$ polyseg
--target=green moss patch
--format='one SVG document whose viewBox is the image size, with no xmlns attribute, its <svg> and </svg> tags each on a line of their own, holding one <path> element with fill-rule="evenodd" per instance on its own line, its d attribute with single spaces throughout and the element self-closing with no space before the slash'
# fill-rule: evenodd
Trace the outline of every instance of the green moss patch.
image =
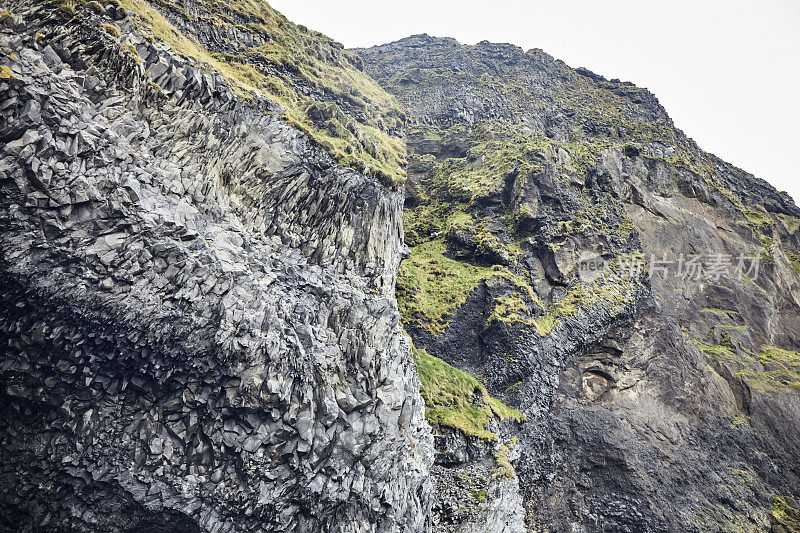
<svg viewBox="0 0 800 533">
<path fill-rule="evenodd" d="M 504 266 L 483 267 L 460 261 L 447 256 L 447 246 L 442 238 L 425 242 L 411 249 L 410 257 L 400 264 L 396 289 L 396 296 L 404 324 L 422 328 L 434 335 L 439 335 L 444 332 L 454 314 L 477 288 L 481 282 L 494 278 L 501 279 L 508 284 L 518 293 L 534 304 L 535 309 L 544 307 L 527 281 Z M 508 321 L 507 312 L 503 310 L 496 310 L 495 318 Z M 520 307 L 520 301 L 503 301 L 498 304 Z"/>
<path fill-rule="evenodd" d="M 498 400 L 490 397 L 485 387 L 473 376 L 448 364 L 442 360 L 431 355 L 422 349 L 412 348 L 412 354 L 416 363 L 421 385 L 420 392 L 426 403 L 426 419 L 432 424 L 439 424 L 457 429 L 469 436 L 473 436 L 489 441 L 496 441 L 498 436 L 486 428 L 492 418 L 509 419 L 519 422 L 524 421 L 524 416 L 517 410 L 507 406 Z"/>
<path fill-rule="evenodd" d="M 786 531 L 800 531 L 800 510 L 786 498 L 785 497 L 773 497 L 773 506 L 769 514 L 774 525 L 779 525 L 784 527 Z"/>
<path fill-rule="evenodd" d="M 482 281 L 493 275 L 493 270 L 460 262 L 445 256 L 446 247 L 442 239 L 427 242 L 413 248 L 410 257 L 401 264 L 398 274 L 397 289 L 396 295 L 404 321 L 424 327 L 435 333 L 441 333 L 445 328 L 453 312 L 459 308 Z"/>
<path fill-rule="evenodd" d="M 497 469 L 496 477 L 503 479 L 511 479 L 515 477 L 515 471 L 509 459 L 509 450 L 507 446 L 501 445 L 495 453 L 495 461 Z"/>
<path fill-rule="evenodd" d="M 785 251 L 786 256 L 789 260 L 792 267 L 799 275 L 800 273 L 800 254 L 795 253 L 791 251 Z"/>
<path fill-rule="evenodd" d="M 771 346 L 764 346 L 755 357 L 765 370 L 761 371 L 750 369 L 741 372 L 742 376 L 750 382 L 752 387 L 765 393 L 782 391 L 800 394 L 800 353 L 786 350 Z"/>
<path fill-rule="evenodd" d="M 644 260 L 640 253 L 622 254 L 610 263 L 599 278 L 587 283 L 579 283 L 570 289 L 564 297 L 550 305 L 545 305 L 531 293 L 526 295 L 529 301 L 533 301 L 543 314 L 533 316 L 529 307 L 520 295 L 512 294 L 495 299 L 495 307 L 488 321 L 496 320 L 509 325 L 516 324 L 531 327 L 541 336 L 549 335 L 562 321 L 571 317 L 583 314 L 593 309 L 602 308 L 612 316 L 616 316 L 634 301 L 640 280 L 627 272 L 628 264 L 634 265 Z"/>
</svg>

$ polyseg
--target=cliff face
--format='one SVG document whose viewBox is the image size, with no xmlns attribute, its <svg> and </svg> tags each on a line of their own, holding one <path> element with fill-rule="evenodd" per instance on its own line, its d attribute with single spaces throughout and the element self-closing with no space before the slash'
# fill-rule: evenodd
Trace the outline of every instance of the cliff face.
<svg viewBox="0 0 800 533">
<path fill-rule="evenodd" d="M 481 378 L 489 393 L 518 408 L 526 419 L 496 427 L 497 442 L 476 435 L 466 442 L 451 437 L 458 420 L 434 412 L 437 458 L 433 473 L 440 482 L 432 517 L 436 530 L 517 530 L 518 511 L 498 517 L 495 508 L 519 509 L 520 504 L 497 503 L 508 496 L 495 477 L 480 498 L 470 500 L 471 474 L 482 459 L 473 449 L 518 450 L 519 460 L 511 456 L 529 531 L 796 531 L 800 411 L 800 266 L 798 254 L 800 211 L 786 194 L 703 151 L 674 126 L 654 96 L 641 88 L 568 66 L 542 52 L 483 42 L 473 47 L 423 35 L 360 51 L 368 72 L 406 106 L 409 160 L 404 219 L 411 257 L 400 266 L 397 295 L 404 323 L 417 347 Z M 475 512 L 465 513 L 453 501 L 468 502 Z"/>
<path fill-rule="evenodd" d="M 381 142 L 402 147 L 387 123 L 397 110 L 392 98 L 356 68 L 357 58 L 319 35 L 293 25 L 263 4 L 238 4 L 235 12 L 209 5 L 182 6 L 180 13 L 137 0 L 118 4 L 5 2 L 1 20 L 0 147 L 0 384 L 0 530 L 13 531 L 421 531 L 427 513 L 431 444 L 415 372 L 393 294 L 402 249 L 401 194 L 386 187 L 402 170 Z M 340 108 L 329 86 L 312 84 L 303 73 L 310 63 L 321 73 L 338 72 L 338 88 L 351 96 Z M 249 39 L 252 46 L 268 47 L 276 66 L 237 63 L 238 47 Z M 338 137 L 308 119 L 324 112 L 342 118 Z M 302 42 L 314 55 L 304 63 L 286 51 L 292 42 Z M 329 156 L 346 147 L 348 168 Z"/>
<path fill-rule="evenodd" d="M 677 128 L 647 90 L 567 66 L 538 50 L 418 36 L 367 50 L 349 51 L 322 35 L 292 23 L 260 1 L 174 3 L 162 0 L 0 2 L 0 502 L 0 531 L 222 531 L 507 531 L 796 531 L 800 526 L 800 211 L 786 194 L 701 150 Z"/>
</svg>

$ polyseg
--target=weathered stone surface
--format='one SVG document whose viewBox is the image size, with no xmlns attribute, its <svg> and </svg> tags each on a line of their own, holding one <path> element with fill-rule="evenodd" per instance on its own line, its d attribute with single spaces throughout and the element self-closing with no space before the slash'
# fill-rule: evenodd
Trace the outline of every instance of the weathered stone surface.
<svg viewBox="0 0 800 533">
<path fill-rule="evenodd" d="M 309 40 L 288 43 L 293 53 L 314 53 L 314 71 L 272 58 L 277 38 L 259 24 L 275 13 L 261 4 L 142 2 L 117 4 L 25 1 L 0 2 L 0 92 L 0 531 L 280 531 L 393 532 L 794 531 L 799 527 L 800 469 L 800 211 L 786 194 L 702 151 L 675 127 L 652 93 L 632 85 L 568 66 L 541 51 L 484 42 L 473 47 L 420 35 L 355 54 L 305 29 Z M 477 376 L 460 406 L 468 426 L 496 407 L 487 391 L 525 414 L 493 417 L 471 437 L 443 422 L 428 428 L 404 325 L 419 348 Z M 761 259 L 759 275 L 651 276 L 636 269 L 641 259 L 720 253 Z M 376 78 L 407 107 L 408 176 L 405 196 L 394 181 L 404 176 L 405 151 L 386 152 L 406 116 L 361 70 Z M 259 84 L 291 92 L 280 104 L 241 82 L 238 59 L 254 57 Z M 317 76 L 329 66 L 356 85 L 339 86 Z"/>
<path fill-rule="evenodd" d="M 502 439 L 519 438 L 520 457 L 513 462 L 524 503 L 527 531 L 781 531 L 799 527 L 798 516 L 781 516 L 781 498 L 797 509 L 800 458 L 800 298 L 800 211 L 786 194 L 703 151 L 674 126 L 653 95 L 635 86 L 569 67 L 541 51 L 485 42 L 466 47 L 453 40 L 420 35 L 361 51 L 367 71 L 408 107 L 409 178 L 406 190 L 406 232 L 414 267 L 401 272 L 397 292 L 406 327 L 418 347 L 484 379 L 489 392 L 523 412 L 528 420 L 503 432 Z M 452 494 L 457 473 L 479 469 L 486 459 L 470 451 L 472 444 L 451 439 L 437 454 L 438 496 L 449 510 L 472 507 L 470 496 Z M 670 274 L 636 275 L 616 280 L 581 270 L 582 263 L 606 265 L 605 272 L 622 260 L 664 258 L 675 260 Z M 675 275 L 680 254 L 729 254 L 734 263 L 728 273 L 698 277 Z M 428 303 L 463 277 L 466 271 L 476 280 L 453 309 L 438 316 Z M 758 276 L 740 276 L 733 270 L 740 255 L 762 259 Z M 444 531 L 470 531 L 472 518 L 445 511 Z M 498 492 L 497 508 L 513 509 Z"/>
<path fill-rule="evenodd" d="M 0 370 L 0 530 L 19 531 L 420 531 L 427 513 L 432 442 L 393 294 L 402 245 L 401 194 L 337 163 L 273 112 L 277 107 L 267 99 L 240 99 L 224 81 L 201 71 L 162 45 L 145 41 L 123 10 L 76 7 L 80 13 L 65 20 L 55 4 L 14 1 L 9 7 L 23 22 L 0 30 L 0 46 L 17 54 L 7 61 L 15 76 L 0 79 L 0 251 L 0 343 L 4 352 Z M 145 60 L 137 61 L 100 26 L 113 18 Z"/>
</svg>

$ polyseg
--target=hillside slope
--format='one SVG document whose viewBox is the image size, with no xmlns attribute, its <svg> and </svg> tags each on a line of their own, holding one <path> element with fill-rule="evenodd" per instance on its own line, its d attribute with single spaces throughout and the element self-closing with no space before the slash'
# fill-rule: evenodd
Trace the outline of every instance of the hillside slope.
<svg viewBox="0 0 800 533">
<path fill-rule="evenodd" d="M 800 211 L 786 194 L 707 153 L 676 129 L 656 98 L 646 90 L 568 66 L 541 51 L 485 42 L 469 47 L 449 39 L 420 35 L 358 52 L 370 73 L 406 107 L 409 160 L 404 222 L 411 257 L 401 265 L 396 292 L 404 324 L 418 347 L 478 377 L 491 393 L 522 412 L 526 420 L 498 427 L 498 444 L 472 436 L 467 443 L 452 436 L 455 426 L 446 420 L 436 426 L 436 476 L 440 487 L 433 517 L 436 531 L 513 531 L 523 506 L 527 531 L 796 531 L 800 446 Z M 485 482 L 489 502 L 470 500 L 473 472 L 486 459 L 474 449 L 500 450 L 503 443 L 521 455 L 512 460 L 523 504 L 492 503 L 492 497 L 509 498 L 496 481 Z M 461 513 L 459 501 L 479 510 Z"/>
</svg>

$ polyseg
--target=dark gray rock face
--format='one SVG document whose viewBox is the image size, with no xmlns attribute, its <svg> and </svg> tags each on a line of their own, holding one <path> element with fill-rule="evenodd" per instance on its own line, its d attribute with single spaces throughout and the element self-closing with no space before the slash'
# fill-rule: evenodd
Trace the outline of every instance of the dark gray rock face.
<svg viewBox="0 0 800 533">
<path fill-rule="evenodd" d="M 799 531 L 800 515 L 800 211 L 784 193 L 704 152 L 674 126 L 652 93 L 565 64 L 540 51 L 484 42 L 470 48 L 451 40 L 416 36 L 349 56 L 347 68 L 363 68 L 407 107 L 408 181 L 405 194 L 338 163 L 286 118 L 284 106 L 259 95 L 244 96 L 217 71 L 186 58 L 142 27 L 142 20 L 114 2 L 1 2 L 0 48 L 0 531 L 161 532 L 522 532 Z M 404 326 L 417 346 L 479 377 L 491 394 L 524 412 L 525 421 L 491 419 L 492 443 L 445 425 L 429 428 Z M 294 94 L 319 100 L 303 112 L 329 135 L 341 134 L 360 158 L 375 158 L 382 143 L 363 134 L 384 119 L 373 99 L 333 93 L 331 86 L 301 77 L 293 63 L 275 62 L 267 46 L 259 67 L 290 70 Z M 239 11 L 231 25 L 208 22 L 215 5 L 154 0 L 143 13 L 170 38 L 170 23 L 198 39 L 209 53 L 240 58 L 276 38 L 265 30 L 237 29 L 253 22 Z M 676 274 L 680 254 L 760 259 L 760 270 Z M 656 258 L 672 260 L 671 271 L 655 273 Z M 310 51 L 324 58 L 331 43 Z"/>
<path fill-rule="evenodd" d="M 337 165 L 302 133 L 280 120 L 271 101 L 239 99 L 219 76 L 203 72 L 162 45 L 142 38 L 122 8 L 100 6 L 99 14 L 64 18 L 51 4 L 13 2 L 0 30 L 4 75 L 0 82 L 0 341 L 0 531 L 421 531 L 427 514 L 432 441 L 393 294 L 402 246 L 401 195 L 354 171 Z M 116 22 L 144 62 L 125 53 L 100 27 L 97 17 Z"/>
<path fill-rule="evenodd" d="M 489 266 L 503 275 L 484 274 L 441 329 L 419 303 L 418 271 L 400 272 L 398 293 L 406 327 L 417 346 L 483 378 L 490 393 L 522 411 L 528 419 L 503 437 L 517 436 L 521 456 L 513 461 L 525 507 L 527 531 L 580 532 L 611 531 L 797 531 L 800 478 L 800 321 L 800 239 L 800 211 L 786 194 L 706 153 L 675 128 L 653 94 L 632 85 L 570 68 L 540 51 L 484 42 L 471 46 L 423 35 L 360 51 L 368 72 L 408 107 L 409 181 L 406 188 L 406 233 L 418 270 L 450 259 L 477 273 Z M 459 470 L 475 468 L 483 460 L 453 445 L 446 455 L 438 454 L 434 473 L 449 498 L 449 478 Z M 588 262 L 612 266 L 630 262 L 648 267 L 627 277 L 598 277 L 581 267 Z M 705 270 L 698 276 L 677 272 L 680 256 L 701 255 Z M 740 256 L 761 261 L 758 276 L 736 271 Z M 733 263 L 715 274 L 708 261 L 721 254 Z M 444 247 L 447 260 L 429 255 L 433 245 Z M 446 530 L 470 530 L 469 519 Z M 656 269 L 666 253 L 668 273 Z"/>
<path fill-rule="evenodd" d="M 519 482 L 510 463 L 502 463 L 496 459 L 501 455 L 505 461 L 517 460 L 519 456 L 519 446 L 512 443 L 504 444 L 496 443 L 493 448 L 475 437 L 467 437 L 460 431 L 444 426 L 436 426 L 434 430 L 435 456 L 431 476 L 436 481 L 436 489 L 431 512 L 431 524 L 433 533 L 445 533 L 454 531 L 478 533 L 512 531 L 525 531 L 525 509 L 519 493 Z M 505 428 L 491 428 L 501 434 Z"/>
</svg>

